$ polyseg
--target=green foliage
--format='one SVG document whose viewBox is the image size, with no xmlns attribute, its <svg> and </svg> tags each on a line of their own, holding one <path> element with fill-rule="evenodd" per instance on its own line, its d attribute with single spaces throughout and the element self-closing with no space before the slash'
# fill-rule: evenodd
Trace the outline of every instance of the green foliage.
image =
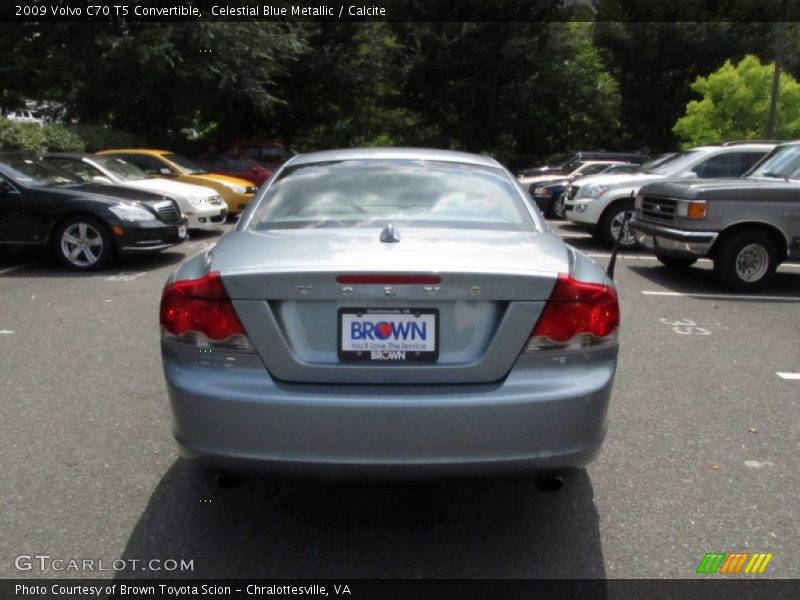
<svg viewBox="0 0 800 600">
<path fill-rule="evenodd" d="M 684 142 L 684 147 L 736 139 L 758 139 L 763 138 L 769 111 L 774 70 L 774 64 L 762 64 L 756 56 L 747 56 L 735 65 L 729 60 L 719 69 L 707 77 L 699 76 L 691 86 L 692 90 L 702 96 L 702 100 L 691 100 L 686 107 L 686 114 L 676 122 L 673 130 Z M 800 85 L 789 73 L 781 73 L 779 85 L 778 108 L 774 137 L 778 139 L 792 139 L 800 136 Z"/>
<path fill-rule="evenodd" d="M 42 129 L 44 133 L 46 149 L 50 151 L 73 152 L 82 152 L 85 148 L 85 144 L 82 138 L 73 131 L 62 125 L 58 124 L 47 124 Z"/>
<path fill-rule="evenodd" d="M 81 140 L 86 152 L 94 152 L 105 149 L 144 146 L 146 145 L 146 139 L 142 136 L 132 134 L 112 128 L 94 124 L 83 123 L 76 125 L 70 126 L 69 131 Z"/>
<path fill-rule="evenodd" d="M 46 150 L 46 137 L 43 128 L 36 124 L 26 123 L 17 123 L 4 118 L 0 117 L 0 149 L 5 150 L 17 150 L 34 153 L 42 152 Z"/>
</svg>

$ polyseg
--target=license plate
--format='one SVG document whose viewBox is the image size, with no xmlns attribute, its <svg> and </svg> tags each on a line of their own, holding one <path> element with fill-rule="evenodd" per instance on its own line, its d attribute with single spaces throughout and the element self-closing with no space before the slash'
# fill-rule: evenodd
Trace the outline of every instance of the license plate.
<svg viewBox="0 0 800 600">
<path fill-rule="evenodd" d="M 187 230 L 185 225 L 180 225 L 178 228 L 178 235 L 179 239 L 184 239 L 187 235 Z"/>
<path fill-rule="evenodd" d="M 379 308 L 340 308 L 338 314 L 338 353 L 341 360 L 389 363 L 397 362 L 435 361 L 438 357 L 438 309 Z"/>
</svg>

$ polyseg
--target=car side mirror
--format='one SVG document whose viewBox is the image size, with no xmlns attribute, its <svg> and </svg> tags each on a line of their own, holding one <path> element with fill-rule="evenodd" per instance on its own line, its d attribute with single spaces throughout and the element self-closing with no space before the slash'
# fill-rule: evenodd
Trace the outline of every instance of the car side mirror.
<svg viewBox="0 0 800 600">
<path fill-rule="evenodd" d="M 680 179 L 697 179 L 698 177 L 697 173 L 696 173 L 692 171 L 687 171 L 682 173 L 677 177 Z"/>
<path fill-rule="evenodd" d="M 0 195 L 4 195 L 9 192 L 13 190 L 11 186 L 8 182 L 3 179 L 0 179 Z"/>
<path fill-rule="evenodd" d="M 104 184 L 113 184 L 112 180 L 105 176 L 94 176 L 90 179 L 93 183 Z"/>
<path fill-rule="evenodd" d="M 158 169 L 158 174 L 164 176 L 170 177 L 174 177 L 176 176 L 174 172 L 170 169 L 165 167 Z"/>
</svg>

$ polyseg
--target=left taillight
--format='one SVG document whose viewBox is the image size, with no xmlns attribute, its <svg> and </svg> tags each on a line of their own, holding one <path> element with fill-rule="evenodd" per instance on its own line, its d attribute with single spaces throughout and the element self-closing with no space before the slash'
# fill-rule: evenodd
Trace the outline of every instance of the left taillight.
<svg viewBox="0 0 800 600">
<path fill-rule="evenodd" d="M 533 331 L 526 349 L 527 352 L 552 349 L 576 350 L 591 346 L 602 346 L 616 344 L 620 317 L 617 293 L 612 287 L 601 284 L 578 281 L 562 273 L 557 281 Z"/>
<path fill-rule="evenodd" d="M 177 342 L 201 348 L 213 348 L 242 351 L 253 351 L 252 346 L 237 315 L 218 272 L 211 272 L 199 279 L 179 281 L 166 286 L 162 294 L 160 309 L 160 321 L 162 328 L 162 336 Z"/>
</svg>

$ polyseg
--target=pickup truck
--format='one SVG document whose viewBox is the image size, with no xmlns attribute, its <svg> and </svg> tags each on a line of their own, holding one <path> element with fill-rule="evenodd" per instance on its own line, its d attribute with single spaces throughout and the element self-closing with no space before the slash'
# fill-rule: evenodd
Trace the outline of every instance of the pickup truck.
<svg viewBox="0 0 800 600">
<path fill-rule="evenodd" d="M 766 284 L 782 261 L 800 261 L 800 141 L 779 145 L 741 178 L 728 180 L 665 181 L 643 186 L 636 197 L 634 215 L 628 225 L 637 242 L 653 250 L 659 262 L 671 268 L 688 268 L 701 256 L 713 260 L 715 277 L 723 286 L 736 291 L 754 291 Z"/>
</svg>

